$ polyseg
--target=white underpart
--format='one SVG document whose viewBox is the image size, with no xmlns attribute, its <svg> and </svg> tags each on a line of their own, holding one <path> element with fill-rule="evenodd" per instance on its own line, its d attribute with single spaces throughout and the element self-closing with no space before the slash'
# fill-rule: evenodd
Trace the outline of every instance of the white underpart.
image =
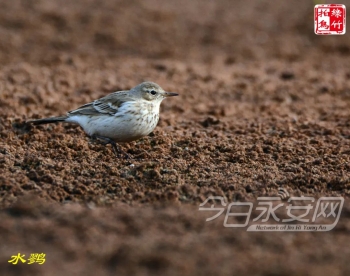
<svg viewBox="0 0 350 276">
<path fill-rule="evenodd" d="M 158 123 L 159 113 L 160 101 L 149 102 L 145 101 L 134 103 L 136 102 L 127 102 L 121 105 L 115 115 L 111 115 L 102 113 L 98 116 L 82 115 L 70 115 L 65 122 L 70 122 L 79 124 L 89 136 L 96 135 L 106 137 L 114 140 L 117 142 L 129 142 L 138 139 L 151 133 Z M 135 114 L 131 114 L 133 110 Z"/>
</svg>

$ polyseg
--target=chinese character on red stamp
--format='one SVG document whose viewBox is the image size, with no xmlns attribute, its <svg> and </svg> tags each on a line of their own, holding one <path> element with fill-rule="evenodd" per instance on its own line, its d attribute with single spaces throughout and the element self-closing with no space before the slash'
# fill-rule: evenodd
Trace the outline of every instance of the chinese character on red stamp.
<svg viewBox="0 0 350 276">
<path fill-rule="evenodd" d="M 325 4 L 323 5 L 315 5 L 314 14 L 315 34 L 320 35 L 341 35 L 345 34 L 346 30 L 346 9 L 345 5 L 339 4 Z"/>
</svg>

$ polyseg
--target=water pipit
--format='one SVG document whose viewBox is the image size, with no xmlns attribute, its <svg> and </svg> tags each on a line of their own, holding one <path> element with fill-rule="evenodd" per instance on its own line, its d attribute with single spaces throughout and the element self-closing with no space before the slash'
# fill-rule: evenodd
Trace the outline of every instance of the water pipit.
<svg viewBox="0 0 350 276">
<path fill-rule="evenodd" d="M 115 153 L 119 150 L 116 143 L 121 142 L 131 142 L 147 135 L 153 131 L 157 124 L 159 119 L 159 111 L 161 102 L 167 97 L 179 95 L 177 93 L 169 92 L 165 92 L 158 84 L 151 82 L 143 82 L 130 90 L 114 92 L 106 96 L 84 105 L 75 110 L 69 112 L 64 116 L 47 118 L 35 120 L 31 120 L 27 122 L 35 125 L 59 122 L 72 123 L 79 124 L 90 137 L 94 139 L 98 139 L 107 143 L 111 144 Z"/>
</svg>

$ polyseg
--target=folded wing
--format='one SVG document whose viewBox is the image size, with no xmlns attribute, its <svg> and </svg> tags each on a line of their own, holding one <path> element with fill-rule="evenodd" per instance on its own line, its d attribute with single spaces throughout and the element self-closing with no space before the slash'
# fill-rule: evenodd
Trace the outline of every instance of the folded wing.
<svg viewBox="0 0 350 276">
<path fill-rule="evenodd" d="M 115 92 L 108 95 L 104 97 L 82 106 L 75 110 L 68 112 L 68 116 L 77 115 L 100 115 L 102 114 L 114 116 L 118 113 L 118 109 L 122 106 L 123 103 L 130 101 L 134 101 L 134 99 L 129 96 L 128 92 L 121 91 L 119 92 Z"/>
</svg>

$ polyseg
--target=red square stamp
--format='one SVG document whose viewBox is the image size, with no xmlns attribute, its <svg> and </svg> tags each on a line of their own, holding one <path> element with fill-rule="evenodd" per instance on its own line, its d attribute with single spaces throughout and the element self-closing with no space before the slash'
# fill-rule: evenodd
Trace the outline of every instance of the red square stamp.
<svg viewBox="0 0 350 276">
<path fill-rule="evenodd" d="M 346 9 L 345 5 L 341 4 L 325 4 L 321 5 L 315 5 L 314 14 L 314 26 L 315 34 L 320 35 L 341 35 L 345 34 L 346 30 Z"/>
</svg>

